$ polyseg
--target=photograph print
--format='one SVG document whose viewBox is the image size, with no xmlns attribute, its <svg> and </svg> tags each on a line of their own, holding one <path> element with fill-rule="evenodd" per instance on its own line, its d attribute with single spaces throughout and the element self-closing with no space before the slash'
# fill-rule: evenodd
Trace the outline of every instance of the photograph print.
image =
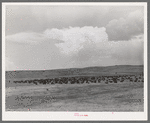
<svg viewBox="0 0 150 123">
<path fill-rule="evenodd" d="M 3 3 L 3 42 L 3 68 L 4 76 L 3 80 L 4 110 L 6 113 L 13 112 L 22 112 L 26 113 L 33 112 L 76 112 L 75 116 L 82 116 L 80 112 L 87 112 L 82 115 L 88 118 L 88 113 L 105 112 L 116 112 L 137 112 L 141 113 L 145 111 L 144 109 L 145 99 L 147 93 L 145 89 L 147 85 L 147 76 L 145 72 L 147 63 L 146 58 L 147 34 L 145 25 L 146 17 L 145 7 L 147 4 L 136 3 L 112 4 L 107 3 L 103 4 L 85 3 L 56 4 L 44 3 Z"/>
</svg>

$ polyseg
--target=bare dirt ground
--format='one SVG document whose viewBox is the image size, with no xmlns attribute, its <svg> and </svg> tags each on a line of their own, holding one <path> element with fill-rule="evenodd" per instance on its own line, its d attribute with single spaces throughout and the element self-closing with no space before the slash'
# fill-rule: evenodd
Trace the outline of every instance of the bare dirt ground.
<svg viewBox="0 0 150 123">
<path fill-rule="evenodd" d="M 122 112 L 144 111 L 143 93 L 144 85 L 142 82 L 125 82 L 121 83 L 117 83 L 103 84 L 99 83 L 83 84 L 66 84 L 44 85 L 37 85 L 25 86 L 7 87 L 6 90 L 6 111 L 88 111 L 86 112 L 91 111 L 101 112 L 106 111 L 111 112 L 115 111 Z"/>
</svg>

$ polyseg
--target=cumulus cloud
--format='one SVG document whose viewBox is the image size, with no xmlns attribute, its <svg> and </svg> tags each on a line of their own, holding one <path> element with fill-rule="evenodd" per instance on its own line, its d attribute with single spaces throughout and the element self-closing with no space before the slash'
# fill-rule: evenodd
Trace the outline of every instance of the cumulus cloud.
<svg viewBox="0 0 150 123">
<path fill-rule="evenodd" d="M 86 48 L 80 50 L 76 55 L 72 56 L 72 59 L 74 62 L 78 67 L 87 66 L 91 66 L 91 64 L 94 66 L 99 66 L 116 65 L 123 65 L 127 64 L 136 65 L 143 64 L 143 58 L 144 46 L 143 35 L 140 35 L 136 36 L 130 40 L 126 41 L 108 41 L 96 43 L 95 46 L 89 45 L 88 47 L 84 47 Z"/>
<path fill-rule="evenodd" d="M 74 67 L 99 66 L 115 65 L 124 64 L 143 64 L 143 53 L 144 45 L 143 39 L 144 21 L 143 6 L 104 6 L 106 7 L 100 6 L 48 6 L 6 6 L 6 29 L 5 33 L 6 35 L 6 55 L 9 59 L 6 59 L 6 63 L 7 69 L 11 69 L 14 70 L 16 65 L 21 69 L 50 69 Z"/>
<path fill-rule="evenodd" d="M 105 29 L 104 27 L 100 28 L 96 27 L 89 27 L 85 26 L 87 27 L 81 27 L 83 28 L 77 27 L 73 27 L 61 29 L 48 29 L 43 33 L 45 34 L 49 37 L 55 39 L 61 40 L 65 42 L 57 44 L 56 45 L 60 50 L 62 53 L 69 54 L 76 53 L 82 49 L 89 46 L 99 42 L 107 41 L 108 39 L 108 37 L 105 31 Z"/>
<path fill-rule="evenodd" d="M 19 66 L 24 69 L 48 69 L 71 68 L 78 67 L 97 66 L 101 66 L 125 64 L 143 64 L 143 63 L 144 35 L 136 35 L 129 40 L 117 41 L 108 41 L 108 36 L 104 27 L 100 28 L 96 27 L 90 27 L 87 26 L 82 28 L 78 27 L 72 27 L 61 29 L 54 28 L 45 30 L 42 34 L 33 33 L 29 34 L 30 33 L 20 33 L 15 35 L 11 37 L 6 37 L 11 41 L 6 43 L 7 45 L 7 49 L 6 53 L 13 62 Z M 25 42 L 28 41 L 25 47 L 25 43 L 18 45 L 18 42 Z M 29 45 L 33 43 L 31 42 L 35 42 L 34 45 Z M 13 44 L 9 43 L 13 41 Z M 7 62 L 6 64 L 12 64 Z"/>
<path fill-rule="evenodd" d="M 109 37 L 109 40 L 113 41 L 112 40 L 116 41 L 120 40 L 120 41 L 124 40 L 128 40 L 132 38 L 132 36 L 139 35 L 137 34 L 142 34 L 144 31 L 144 14 L 142 10 L 137 10 L 135 11 L 130 13 L 126 18 L 114 19 L 109 22 L 106 27 L 106 31 Z"/>
<path fill-rule="evenodd" d="M 70 59 L 70 63 L 71 63 L 73 68 L 75 66 L 79 67 L 95 65 L 105 65 L 124 64 L 143 64 L 143 47 L 144 49 L 143 42 L 144 38 L 143 35 L 137 35 L 133 36 L 130 40 L 125 40 L 116 42 L 114 41 L 108 41 L 108 36 L 106 32 L 105 28 L 91 27 L 81 27 L 83 28 L 75 27 L 76 28 L 71 27 L 70 28 L 62 29 L 56 29 L 46 30 L 44 33 L 52 38 L 62 40 L 65 42 L 57 44 L 56 45 L 63 54 L 63 55 L 67 55 Z"/>
</svg>

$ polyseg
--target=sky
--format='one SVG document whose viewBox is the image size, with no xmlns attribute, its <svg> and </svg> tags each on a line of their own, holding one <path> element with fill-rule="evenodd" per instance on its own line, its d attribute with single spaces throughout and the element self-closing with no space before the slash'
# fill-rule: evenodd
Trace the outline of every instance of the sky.
<svg viewBox="0 0 150 123">
<path fill-rule="evenodd" d="M 5 36 L 5 70 L 44 70 L 68 68 L 78 68 L 94 66 L 101 66 L 124 65 L 143 65 L 144 43 L 144 7 L 140 6 L 85 6 L 87 5 L 79 6 L 64 6 L 49 5 L 45 6 L 41 5 L 6 5 Z"/>
</svg>

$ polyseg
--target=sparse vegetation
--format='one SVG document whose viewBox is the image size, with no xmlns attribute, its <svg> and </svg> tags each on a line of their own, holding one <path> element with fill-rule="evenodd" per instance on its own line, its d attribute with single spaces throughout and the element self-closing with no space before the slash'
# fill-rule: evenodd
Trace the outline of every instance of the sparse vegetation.
<svg viewBox="0 0 150 123">
<path fill-rule="evenodd" d="M 41 79 L 37 80 L 39 79 L 32 80 L 18 81 L 14 81 L 14 83 L 29 83 L 29 84 L 31 83 L 36 85 L 39 84 L 70 84 L 68 83 L 72 84 L 76 84 L 91 83 L 115 83 L 127 81 L 134 82 L 144 82 L 144 79 L 142 74 L 138 75 L 121 75 L 115 76 L 117 75 L 113 76 L 98 76 L 92 77 L 94 76 L 90 77 L 88 76 L 82 77 L 76 76 L 78 77 L 62 77 L 58 78 L 46 79 Z"/>
<path fill-rule="evenodd" d="M 86 70 L 90 70 L 86 73 L 82 68 L 77 72 L 81 75 L 54 76 L 52 75 L 60 70 L 50 71 L 52 76 L 46 77 L 40 78 L 35 77 L 22 78 L 24 74 L 20 72 L 13 74 L 17 77 L 11 78 L 7 78 L 9 73 L 6 73 L 6 111 L 28 111 L 29 108 L 31 112 L 32 111 L 47 111 L 45 110 L 54 111 L 67 111 L 65 110 L 72 111 L 143 111 L 144 108 L 142 99 L 143 97 L 143 85 L 144 79 L 142 69 L 140 65 L 140 71 L 136 71 L 132 69 L 128 72 L 123 72 L 126 71 L 122 68 L 122 71 L 118 72 L 122 67 L 116 66 L 119 70 L 114 67 L 110 67 L 111 70 L 115 69 L 117 72 L 97 72 L 95 75 L 89 71 L 91 71 L 89 68 Z M 130 66 L 131 68 L 135 68 L 138 70 L 137 67 Z M 19 79 L 18 74 L 22 75 Z M 97 68 L 92 69 L 93 72 Z M 131 97 L 132 94 L 132 99 L 127 97 Z M 135 98 L 139 96 L 141 98 Z M 133 101 L 137 99 L 139 101 Z M 107 71 L 109 68 L 107 66 Z M 38 72 L 36 70 L 36 75 Z"/>
</svg>

